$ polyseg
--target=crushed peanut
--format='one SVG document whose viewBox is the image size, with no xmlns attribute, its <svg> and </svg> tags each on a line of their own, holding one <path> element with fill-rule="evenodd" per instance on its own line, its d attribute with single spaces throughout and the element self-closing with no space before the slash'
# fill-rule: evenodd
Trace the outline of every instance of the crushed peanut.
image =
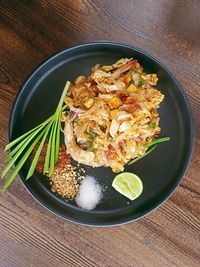
<svg viewBox="0 0 200 267">
<path fill-rule="evenodd" d="M 51 190 L 67 200 L 71 200 L 75 198 L 75 197 L 78 192 L 79 186 L 78 179 L 78 175 L 76 171 L 76 168 L 71 165 L 72 164 L 69 164 L 61 166 L 56 166 L 51 176 L 49 176 L 50 181 L 51 185 Z"/>
<path fill-rule="evenodd" d="M 82 179 L 84 178 L 83 173 L 84 175 L 85 171 L 83 168 L 76 168 L 80 166 L 79 165 L 78 163 L 77 167 L 72 166 L 70 162 L 71 162 L 70 157 L 66 152 L 65 146 L 61 145 L 59 152 L 59 155 L 58 160 L 51 175 L 47 175 L 49 179 L 51 187 L 51 191 L 58 194 L 59 195 L 66 200 L 73 200 L 76 196 L 78 192 L 79 188 L 79 184 Z M 45 158 L 47 148 L 48 144 L 45 144 L 40 155 L 36 169 L 38 172 L 42 173 L 44 168 Z M 37 152 L 38 146 L 34 149 L 34 150 L 30 158 L 32 161 L 36 152 Z"/>
</svg>

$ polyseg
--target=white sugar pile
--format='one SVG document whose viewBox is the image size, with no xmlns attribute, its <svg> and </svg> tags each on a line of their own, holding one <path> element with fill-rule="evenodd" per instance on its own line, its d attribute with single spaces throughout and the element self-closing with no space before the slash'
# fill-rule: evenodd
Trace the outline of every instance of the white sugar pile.
<svg viewBox="0 0 200 267">
<path fill-rule="evenodd" d="M 95 208 L 102 198 L 102 191 L 100 186 L 95 180 L 93 177 L 86 176 L 81 182 L 79 189 L 79 192 L 75 200 L 77 205 L 82 208 L 87 210 L 91 210 Z"/>
</svg>

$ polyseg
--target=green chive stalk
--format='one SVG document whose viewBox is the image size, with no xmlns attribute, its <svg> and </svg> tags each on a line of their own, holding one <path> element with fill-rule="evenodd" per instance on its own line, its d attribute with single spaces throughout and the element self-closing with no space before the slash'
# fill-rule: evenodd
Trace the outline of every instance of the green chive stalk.
<svg viewBox="0 0 200 267">
<path fill-rule="evenodd" d="M 158 144 L 164 142 L 172 140 L 169 138 L 171 137 L 162 137 L 164 138 L 159 138 L 154 140 L 150 142 L 145 145 L 146 151 L 144 154 L 139 157 L 135 158 L 128 163 L 128 165 L 130 165 L 134 163 L 143 158 L 149 154 L 156 148 Z"/>
<path fill-rule="evenodd" d="M 46 153 L 43 173 L 46 174 L 47 173 L 52 174 L 55 164 L 58 159 L 60 144 L 60 134 L 61 124 L 60 119 L 62 111 L 66 108 L 66 105 L 63 106 L 64 99 L 67 92 L 70 86 L 70 82 L 68 80 L 65 86 L 61 97 L 55 112 L 52 116 L 34 128 L 17 138 L 11 142 L 5 147 L 5 152 L 12 148 L 9 154 L 5 159 L 5 161 L 7 164 L 2 173 L 2 178 L 4 178 L 11 169 L 15 163 L 15 168 L 7 178 L 3 187 L 4 192 L 8 188 L 15 177 L 30 156 L 33 151 L 38 144 L 39 143 L 38 147 L 26 177 L 28 180 L 33 174 L 37 165 L 43 147 L 49 135 L 47 150 Z"/>
</svg>

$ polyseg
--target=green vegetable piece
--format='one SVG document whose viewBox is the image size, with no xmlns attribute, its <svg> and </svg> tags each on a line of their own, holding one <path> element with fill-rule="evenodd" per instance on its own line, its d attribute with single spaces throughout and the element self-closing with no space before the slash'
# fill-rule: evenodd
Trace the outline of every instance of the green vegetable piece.
<svg viewBox="0 0 200 267">
<path fill-rule="evenodd" d="M 4 160 L 6 162 L 12 159 L 12 158 L 19 150 L 26 142 L 26 141 L 30 139 L 30 136 L 28 136 L 18 144 L 9 154 Z"/>
<path fill-rule="evenodd" d="M 58 124 L 56 131 L 56 136 L 55 151 L 55 162 L 59 161 L 58 160 L 60 147 L 60 136 L 61 126 L 61 122 L 59 119 Z"/>
<path fill-rule="evenodd" d="M 155 146 L 154 146 L 148 150 L 141 156 L 134 159 L 127 164 L 130 165 L 134 163 L 143 158 L 152 152 L 157 146 L 156 144 Z"/>
<path fill-rule="evenodd" d="M 127 164 L 130 165 L 141 159 L 146 156 L 150 153 L 156 148 L 159 143 L 165 142 L 171 140 L 171 138 L 169 137 L 164 137 L 162 138 L 161 138 L 154 140 L 153 141 L 146 144 L 145 146 L 147 150 L 146 151 L 143 155 L 139 157 L 134 159 Z"/>
<path fill-rule="evenodd" d="M 144 83 L 141 79 L 138 83 L 138 87 L 141 87 Z"/>
<path fill-rule="evenodd" d="M 96 133 L 90 130 L 89 130 L 85 132 L 91 136 L 92 137 L 94 138 L 98 135 Z"/>
<path fill-rule="evenodd" d="M 46 120 L 42 123 L 29 131 L 19 137 L 8 144 L 6 145 L 5 150 L 6 151 L 16 144 L 17 143 L 27 136 L 28 136 L 36 130 L 41 127 L 42 128 L 51 120 L 52 116 Z"/>
<path fill-rule="evenodd" d="M 88 149 L 86 150 L 92 152 L 94 149 L 94 143 L 92 142 L 90 142 L 90 145 Z"/>
<path fill-rule="evenodd" d="M 135 82 L 132 78 L 130 81 L 131 84 L 135 84 Z"/>
<path fill-rule="evenodd" d="M 149 127 L 152 129 L 155 129 L 156 127 L 156 122 L 151 122 L 153 123 L 149 123 Z"/>
<path fill-rule="evenodd" d="M 50 128 L 52 124 L 52 122 L 50 122 L 46 128 L 46 131 L 39 146 L 37 151 L 32 162 L 31 166 L 27 175 L 26 180 L 28 180 L 33 174 L 35 169 L 41 153 L 43 147 L 47 136 L 49 132 Z"/>
<path fill-rule="evenodd" d="M 50 161 L 49 170 L 49 174 L 51 175 L 53 171 L 55 163 L 55 140 L 56 134 L 57 120 L 55 120 L 52 127 L 52 135 L 51 146 Z"/>
<path fill-rule="evenodd" d="M 172 140 L 171 139 L 170 137 L 162 137 L 164 138 L 159 138 L 154 140 L 150 142 L 145 145 L 146 148 L 150 147 L 156 144 L 168 141 Z"/>
<path fill-rule="evenodd" d="M 20 159 L 11 175 L 6 179 L 3 189 L 6 190 L 18 172 L 21 168 L 32 152 L 37 143 L 42 139 L 27 175 L 27 179 L 31 177 L 36 167 L 41 151 L 50 130 L 50 135 L 46 154 L 44 168 L 43 172 L 44 174 L 48 172 L 52 173 L 56 162 L 58 159 L 59 150 L 60 146 L 60 130 L 61 126 L 60 117 L 62 111 L 66 109 L 67 105 L 63 105 L 64 98 L 68 90 L 70 85 L 70 81 L 67 81 L 58 105 L 54 114 L 42 123 L 37 126 L 19 137 L 8 144 L 4 149 L 7 150 L 14 146 L 14 148 L 6 158 L 6 161 L 10 160 L 4 170 L 3 169 L 2 177 L 4 177 L 10 169 L 15 162 Z"/>
<path fill-rule="evenodd" d="M 53 129 L 52 130 L 53 126 L 53 124 L 51 129 L 50 131 L 50 135 L 49 137 L 47 149 L 45 157 L 45 161 L 44 165 L 43 174 L 44 174 L 48 173 L 50 164 L 50 160 L 51 148 L 52 139 Z"/>
<path fill-rule="evenodd" d="M 31 134 L 24 144 L 23 145 L 17 152 L 14 156 L 15 157 L 11 157 L 11 159 L 8 163 L 6 167 L 4 169 L 2 173 L 2 179 L 5 176 L 12 166 L 20 156 L 21 154 L 33 139 L 36 135 L 40 132 L 41 128 L 37 128 L 35 132 L 31 133 Z"/>
<path fill-rule="evenodd" d="M 24 164 L 32 152 L 34 148 L 41 138 L 45 131 L 45 129 L 44 129 L 31 145 L 25 153 L 17 165 L 14 170 L 8 178 L 7 178 L 5 183 L 3 187 L 3 190 L 6 191 L 6 190 L 9 186 L 17 174 L 19 172 L 21 168 Z"/>
</svg>

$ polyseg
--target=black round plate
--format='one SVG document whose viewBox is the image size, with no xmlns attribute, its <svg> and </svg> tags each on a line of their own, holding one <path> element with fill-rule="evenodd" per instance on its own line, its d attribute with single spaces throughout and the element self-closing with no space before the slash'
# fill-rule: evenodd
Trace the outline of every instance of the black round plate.
<svg viewBox="0 0 200 267">
<path fill-rule="evenodd" d="M 46 177 L 36 173 L 27 182 L 25 178 L 29 164 L 27 163 L 20 172 L 20 176 L 22 181 L 31 194 L 45 207 L 57 215 L 74 222 L 89 225 L 104 226 L 120 224 L 135 220 L 142 217 L 157 207 L 168 198 L 180 182 L 185 172 L 190 160 L 193 142 L 193 131 L 190 107 L 187 98 L 180 85 L 166 67 L 153 57 L 141 49 L 125 45 L 109 42 L 98 42 L 96 43 L 84 44 L 63 51 L 53 56 L 37 68 L 26 81 L 17 97 L 13 107 L 10 119 L 9 132 L 10 140 L 14 139 L 26 131 L 32 128 L 54 113 L 56 107 L 66 81 L 69 80 L 73 81 L 79 74 L 88 75 L 92 66 L 98 63 L 104 65 L 110 64 L 123 57 L 133 58 L 138 60 L 147 73 L 157 73 L 159 80 L 157 88 L 166 96 L 159 110 L 160 116 L 160 123 L 162 131 L 160 136 L 170 136 L 172 141 L 161 144 L 147 157 L 130 166 L 125 166 L 125 171 L 129 171 L 135 173 L 140 176 L 144 187 L 142 195 L 134 201 L 130 201 L 114 190 L 111 185 L 115 175 L 110 168 L 94 168 L 86 167 L 87 174 L 96 178 L 104 190 L 104 197 L 101 203 L 93 211 L 88 211 L 81 209 L 73 202 L 66 202 L 55 194 L 51 192 L 49 183 Z"/>
</svg>

